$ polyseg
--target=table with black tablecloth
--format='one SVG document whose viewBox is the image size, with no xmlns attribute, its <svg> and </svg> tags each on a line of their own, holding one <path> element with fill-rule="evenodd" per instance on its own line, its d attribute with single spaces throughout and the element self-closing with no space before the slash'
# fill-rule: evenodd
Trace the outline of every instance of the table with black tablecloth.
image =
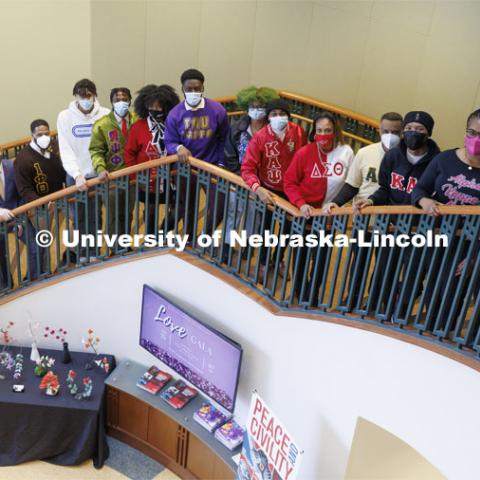
<svg viewBox="0 0 480 480">
<path fill-rule="evenodd" d="M 45 460 L 58 465 L 76 465 L 92 457 L 95 468 L 101 468 L 108 457 L 108 447 L 105 430 L 105 386 L 104 381 L 108 374 L 96 365 L 91 370 L 85 370 L 86 363 L 93 358 L 98 359 L 106 356 L 111 366 L 110 373 L 116 364 L 113 356 L 102 354 L 96 357 L 90 353 L 71 352 L 72 362 L 68 364 L 61 363 L 62 351 L 40 349 L 40 355 L 46 355 L 55 358 L 55 364 L 51 369 L 58 377 L 61 387 L 57 396 L 47 396 L 44 390 L 39 389 L 41 378 L 33 374 L 35 363 L 30 360 L 30 348 L 15 347 L 8 349 L 15 359 L 16 353 L 22 353 L 24 357 L 23 372 L 21 379 L 13 380 L 13 370 L 0 369 L 0 373 L 6 377 L 0 381 L 0 466 L 13 465 L 32 460 Z M 80 391 L 83 391 L 83 377 L 88 376 L 93 380 L 93 390 L 89 399 L 77 400 L 70 393 L 65 382 L 69 369 L 75 370 L 77 375 L 75 379 Z M 22 384 L 26 386 L 23 393 L 14 393 L 11 387 L 15 384 Z"/>
</svg>

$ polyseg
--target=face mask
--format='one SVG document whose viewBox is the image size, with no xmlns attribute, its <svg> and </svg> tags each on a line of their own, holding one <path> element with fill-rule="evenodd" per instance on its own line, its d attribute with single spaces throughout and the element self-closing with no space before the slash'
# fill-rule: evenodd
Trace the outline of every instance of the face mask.
<svg viewBox="0 0 480 480">
<path fill-rule="evenodd" d="M 50 143 L 51 140 L 49 135 L 41 135 L 41 136 L 35 139 L 35 143 L 42 149 L 45 150 L 49 147 Z"/>
<path fill-rule="evenodd" d="M 248 109 L 248 116 L 253 120 L 260 120 L 266 117 L 266 109 L 264 108 L 253 108 L 253 107 Z"/>
<path fill-rule="evenodd" d="M 425 144 L 428 138 L 426 134 L 419 132 L 410 130 L 404 132 L 404 140 L 407 147 L 412 150 L 416 150 L 421 147 Z"/>
<path fill-rule="evenodd" d="M 465 136 L 464 141 L 464 142 L 468 155 L 473 157 L 474 156 L 480 156 L 480 137 L 476 136 L 475 137 L 471 137 Z"/>
<path fill-rule="evenodd" d="M 197 106 L 201 101 L 203 93 L 199 92 L 185 92 L 185 96 L 187 104 L 193 107 Z"/>
<path fill-rule="evenodd" d="M 388 150 L 392 149 L 400 144 L 400 136 L 396 134 L 390 133 L 385 133 L 381 135 L 381 142 L 384 147 Z"/>
<path fill-rule="evenodd" d="M 274 131 L 278 133 L 282 132 L 287 127 L 288 121 L 288 117 L 286 116 L 274 116 L 276 117 L 271 117 L 269 120 L 271 126 Z"/>
<path fill-rule="evenodd" d="M 125 117 L 127 114 L 129 110 L 129 102 L 123 101 L 118 101 L 113 104 L 113 107 L 116 114 L 121 117 Z"/>
<path fill-rule="evenodd" d="M 79 106 L 85 111 L 87 111 L 91 110 L 94 104 L 94 101 L 90 99 L 79 99 L 78 102 Z"/>
<path fill-rule="evenodd" d="M 163 111 L 155 110 L 148 110 L 150 116 L 154 121 L 159 123 L 160 122 L 164 121 L 165 117 L 165 115 Z"/>
<path fill-rule="evenodd" d="M 329 134 L 315 134 L 314 139 L 320 146 L 322 149 L 327 150 L 331 150 L 333 146 L 333 143 L 335 135 L 333 133 Z"/>
</svg>

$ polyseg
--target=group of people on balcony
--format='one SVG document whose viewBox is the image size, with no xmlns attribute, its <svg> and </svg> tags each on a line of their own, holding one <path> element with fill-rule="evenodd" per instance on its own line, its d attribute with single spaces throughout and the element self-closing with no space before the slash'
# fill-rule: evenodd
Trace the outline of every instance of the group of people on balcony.
<svg viewBox="0 0 480 480">
<path fill-rule="evenodd" d="M 395 112 L 384 113 L 379 122 L 380 141 L 362 148 L 355 154 L 344 137 L 339 119 L 331 112 L 321 111 L 315 115 L 309 133 L 293 121 L 290 104 L 270 88 L 247 87 L 237 94 L 237 105 L 247 113 L 230 125 L 225 108 L 219 103 L 204 96 L 205 77 L 197 70 L 191 68 L 182 74 L 180 80 L 184 101 L 180 99 L 174 88 L 168 85 L 147 85 L 139 91 L 131 109 L 132 96 L 128 87 L 113 88 L 110 95 L 111 108 L 102 107 L 98 102 L 96 85 L 86 78 L 76 83 L 73 89 L 74 101 L 57 117 L 58 149 L 50 140 L 48 123 L 42 119 L 31 123 L 32 141 L 18 155 L 16 161 L 3 160 L 0 169 L 0 221 L 12 220 L 12 208 L 58 190 L 65 184 L 74 185 L 81 191 L 87 191 L 87 180 L 97 177 L 106 182 L 112 172 L 169 154 L 177 154 L 180 162 L 186 162 L 192 156 L 240 175 L 254 194 L 265 203 L 275 203 L 276 196 L 287 199 L 310 221 L 315 209 L 322 209 L 323 214 L 330 215 L 334 208 L 350 202 L 359 210 L 370 205 L 416 205 L 433 215 L 439 215 L 438 204 L 475 205 L 480 204 L 480 109 L 469 115 L 462 147 L 441 152 L 432 138 L 434 119 L 425 111 L 410 111 L 403 117 Z M 168 214 L 172 211 L 175 197 L 170 185 L 156 178 L 156 168 L 148 176 L 149 185 L 140 188 L 138 200 L 145 205 L 146 234 L 158 226 L 158 199 Z M 110 190 L 109 199 L 102 198 L 108 214 L 105 227 L 109 233 L 130 233 L 135 199 L 134 186 L 127 190 Z M 102 221 L 101 202 L 86 196 L 85 207 L 75 212 L 75 224 L 81 233 L 93 233 Z M 225 243 L 229 243 L 229 231 L 239 227 L 239 220 L 244 214 L 246 230 L 253 233 L 255 220 L 250 207 L 235 199 L 235 192 L 230 191 Z M 210 207 L 216 199 L 216 208 L 207 208 L 209 229 L 215 229 L 223 218 L 225 195 L 216 193 L 215 183 L 208 190 Z M 185 233 L 192 233 L 195 195 L 179 195 L 179 218 L 184 220 Z M 35 245 L 25 239 L 25 232 L 19 232 L 20 238 L 28 244 L 30 277 L 36 277 Z M 195 189 L 195 177 L 181 177 L 180 191 Z M 4 285 L 7 259 L 3 253 L 1 262 Z M 262 270 L 269 263 L 264 251 L 260 259 Z M 1 236 L 0 246 L 5 253 L 5 236 Z M 85 261 L 86 252 L 82 251 L 77 262 Z M 267 209 L 267 226 L 272 213 Z M 160 196 L 155 190 L 160 182 Z"/>
</svg>

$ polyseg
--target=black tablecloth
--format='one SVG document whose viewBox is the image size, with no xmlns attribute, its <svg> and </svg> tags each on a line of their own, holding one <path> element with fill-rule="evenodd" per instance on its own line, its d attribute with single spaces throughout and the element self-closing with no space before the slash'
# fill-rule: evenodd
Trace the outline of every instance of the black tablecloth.
<svg viewBox="0 0 480 480">
<path fill-rule="evenodd" d="M 0 369 L 0 373 L 7 378 L 0 380 L 0 466 L 13 465 L 32 460 L 46 460 L 57 465 L 76 465 L 92 457 L 95 468 L 101 468 L 108 457 L 108 447 L 105 430 L 105 388 L 104 381 L 108 374 L 95 365 L 91 370 L 84 370 L 86 362 L 93 358 L 93 354 L 71 352 L 72 362 L 68 364 L 61 363 L 62 352 L 40 348 L 40 355 L 47 355 L 55 358 L 55 365 L 51 368 L 58 377 L 61 386 L 58 395 L 51 397 L 46 395 L 44 390 L 39 389 L 41 378 L 33 374 L 35 364 L 30 361 L 30 348 L 12 348 L 8 349 L 14 357 L 18 353 L 22 353 L 24 357 L 23 376 L 18 380 L 13 380 L 13 370 Z M 72 368 L 78 374 L 75 379 L 80 391 L 83 391 L 83 376 L 89 376 L 93 382 L 92 396 L 88 399 L 77 400 L 70 394 L 66 385 L 67 372 Z M 13 384 L 25 384 L 24 393 L 13 393 L 12 388 Z M 113 370 L 115 363 L 114 356 L 100 354 L 99 358 L 107 357 Z"/>
</svg>

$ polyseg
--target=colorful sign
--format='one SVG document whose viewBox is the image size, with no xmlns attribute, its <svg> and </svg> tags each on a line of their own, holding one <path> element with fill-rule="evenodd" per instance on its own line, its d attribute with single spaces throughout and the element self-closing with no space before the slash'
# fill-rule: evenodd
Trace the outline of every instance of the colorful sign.
<svg viewBox="0 0 480 480">
<path fill-rule="evenodd" d="M 237 472 L 237 480 L 294 480 L 297 476 L 303 452 L 293 440 L 291 436 L 277 417 L 256 392 L 253 392 L 243 445 Z"/>
</svg>

